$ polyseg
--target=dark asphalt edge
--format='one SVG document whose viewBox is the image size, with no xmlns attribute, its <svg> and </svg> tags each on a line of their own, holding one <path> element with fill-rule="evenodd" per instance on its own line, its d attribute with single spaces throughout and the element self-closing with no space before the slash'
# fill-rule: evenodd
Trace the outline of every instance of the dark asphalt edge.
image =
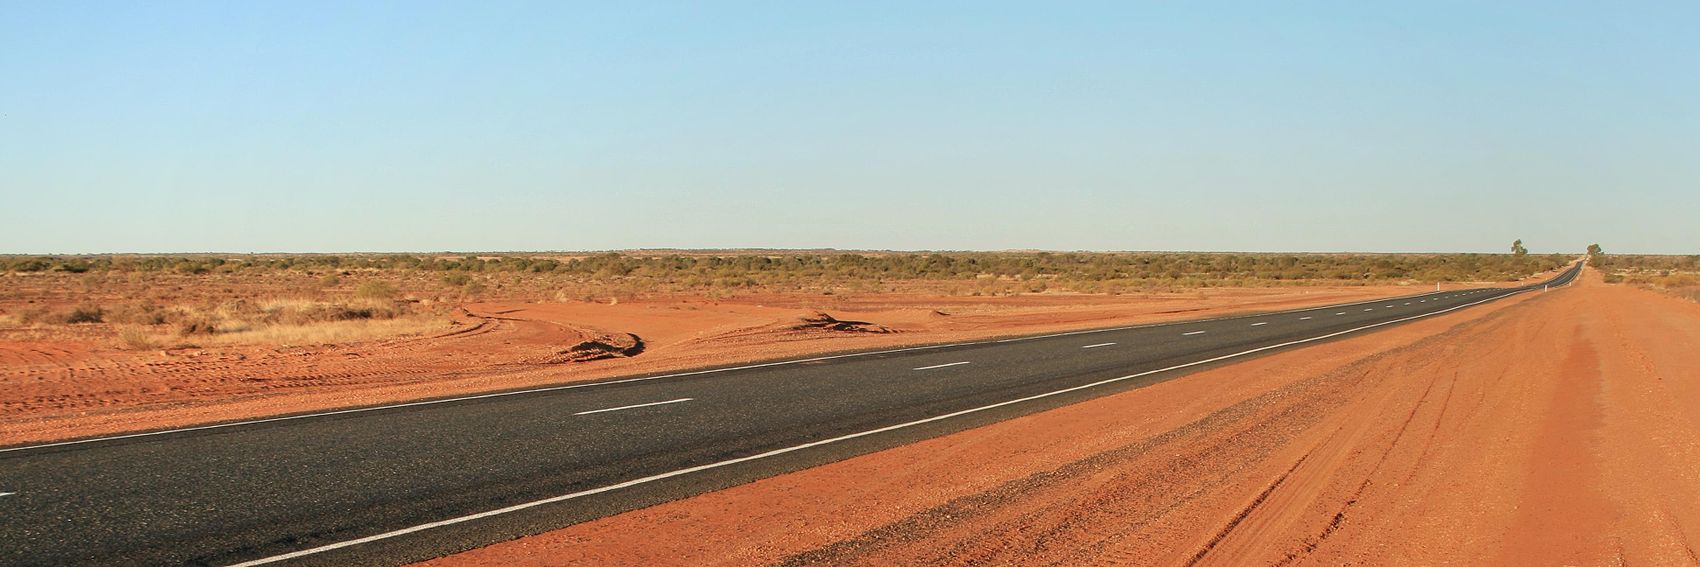
<svg viewBox="0 0 1700 567">
<path fill-rule="evenodd" d="M 94 443 L 113 444 L 140 442 L 163 435 L 213 434 L 281 424 L 306 419 L 333 419 L 427 406 L 440 406 L 516 396 L 549 394 L 565 390 L 623 383 L 688 377 L 758 367 L 796 364 L 828 358 L 839 359 L 926 350 L 944 351 L 950 348 L 1137 329 L 1185 325 L 1345 307 L 1426 296 L 1444 292 L 1427 291 L 1422 293 L 1285 310 L 1236 312 L 1217 317 L 1091 328 L 1068 331 L 1027 334 L 997 335 L 969 341 L 943 342 L 819 352 L 804 356 L 767 359 L 668 371 L 635 374 L 585 380 L 577 380 L 371 404 L 322 409 L 209 422 L 14 445 L 0 445 L 0 461 L 15 455 L 52 453 Z M 1530 289 L 1525 286 L 1517 288 L 1464 288 L 1447 291 L 1508 290 Z"/>
<path fill-rule="evenodd" d="M 1189 367 L 1163 371 L 1143 377 L 1075 391 L 789 453 L 789 459 L 760 459 L 645 483 L 642 491 L 616 490 L 479 520 L 484 525 L 463 527 L 458 533 L 417 532 L 281 562 L 286 565 L 403 565 L 459 553 L 591 521 L 894 448 L 1142 388 L 1210 370 L 1272 355 L 1372 334 L 1448 313 L 1436 313 L 1424 316 Z M 1507 292 L 1456 310 L 1460 312 L 1540 289 L 1543 284 L 1501 289 Z M 1385 299 L 1340 305 L 1352 305 L 1391 300 Z M 1330 307 L 1320 306 L 1292 311 L 1305 311 Z"/>
</svg>

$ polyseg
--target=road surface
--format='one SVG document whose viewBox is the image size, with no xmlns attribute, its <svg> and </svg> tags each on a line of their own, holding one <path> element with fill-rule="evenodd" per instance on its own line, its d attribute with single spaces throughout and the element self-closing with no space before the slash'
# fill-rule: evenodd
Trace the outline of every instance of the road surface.
<svg viewBox="0 0 1700 567">
<path fill-rule="evenodd" d="M 1212 366 L 1385 327 L 1571 282 L 1580 264 L 1545 283 L 1522 288 L 1454 290 L 1361 303 L 1256 315 L 829 356 L 415 403 L 39 445 L 0 448 L 0 565 L 121 564 L 395 564 L 429 558 L 1162 381 Z"/>
</svg>

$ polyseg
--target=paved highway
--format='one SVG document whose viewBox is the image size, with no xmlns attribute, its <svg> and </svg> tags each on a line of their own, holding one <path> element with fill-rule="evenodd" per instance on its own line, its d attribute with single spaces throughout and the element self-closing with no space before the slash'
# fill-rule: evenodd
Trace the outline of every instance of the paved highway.
<svg viewBox="0 0 1700 567">
<path fill-rule="evenodd" d="M 499 394 L 43 445 L 0 448 L 0 565 L 125 564 L 397 564 L 462 550 L 1166 380 L 1198 369 L 1444 313 L 1572 281 L 1580 265 L 1541 285 L 1522 288 L 1454 290 L 1378 301 L 1258 315 L 840 355 L 666 375 L 637 377 Z"/>
</svg>

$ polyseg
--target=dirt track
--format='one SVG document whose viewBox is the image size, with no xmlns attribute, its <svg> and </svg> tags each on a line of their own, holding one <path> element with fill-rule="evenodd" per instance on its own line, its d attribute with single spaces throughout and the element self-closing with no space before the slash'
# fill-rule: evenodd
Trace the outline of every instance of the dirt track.
<svg viewBox="0 0 1700 567">
<path fill-rule="evenodd" d="M 1700 564 L 1700 306 L 1643 291 L 1605 286 L 1592 274 L 1582 285 L 1197 374 L 1151 387 L 440 559 L 438 565 L 549 564 L 1164 564 Z"/>
</svg>

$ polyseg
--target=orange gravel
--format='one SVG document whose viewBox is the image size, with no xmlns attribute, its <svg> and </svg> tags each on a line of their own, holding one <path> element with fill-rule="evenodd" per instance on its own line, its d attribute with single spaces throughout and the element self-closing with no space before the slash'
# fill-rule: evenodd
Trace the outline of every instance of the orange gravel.
<svg viewBox="0 0 1700 567">
<path fill-rule="evenodd" d="M 1700 306 L 1640 290 L 1606 286 L 1591 271 L 1581 285 L 1548 293 L 1536 293 L 1383 331 L 1198 373 L 1161 384 L 434 560 L 429 565 L 704 564 L 1378 564 L 1700 564 L 1700 310 Z"/>
</svg>

